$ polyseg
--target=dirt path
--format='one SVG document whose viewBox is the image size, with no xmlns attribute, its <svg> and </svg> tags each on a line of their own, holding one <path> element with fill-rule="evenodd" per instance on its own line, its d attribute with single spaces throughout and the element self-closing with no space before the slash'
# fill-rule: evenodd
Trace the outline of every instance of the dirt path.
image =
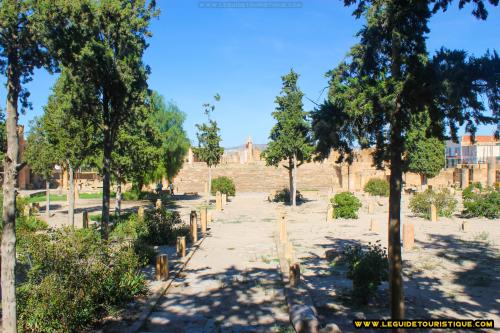
<svg viewBox="0 0 500 333">
<path fill-rule="evenodd" d="M 289 325 L 288 315 L 277 266 L 277 261 L 273 238 L 275 215 L 272 210 L 257 209 L 264 206 L 265 194 L 239 194 L 225 207 L 225 211 L 215 215 L 215 221 L 209 225 L 210 235 L 195 254 L 180 278 L 176 280 L 168 292 L 160 301 L 151 314 L 142 331 L 147 332 L 272 332 L 284 332 Z"/>
</svg>

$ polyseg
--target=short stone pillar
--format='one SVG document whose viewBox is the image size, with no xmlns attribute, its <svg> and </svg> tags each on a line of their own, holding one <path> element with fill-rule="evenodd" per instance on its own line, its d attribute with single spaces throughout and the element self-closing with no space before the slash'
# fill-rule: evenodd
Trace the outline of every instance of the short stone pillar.
<svg viewBox="0 0 500 333">
<path fill-rule="evenodd" d="M 23 212 L 25 216 L 31 216 L 32 212 L 32 210 L 30 206 L 31 205 L 26 205 L 24 206 L 24 210 Z"/>
<path fill-rule="evenodd" d="M 89 218 L 88 211 L 86 210 L 84 210 L 82 214 L 82 228 L 86 229 L 87 228 L 89 227 Z"/>
<path fill-rule="evenodd" d="M 138 218 L 139 220 L 143 220 L 144 218 L 144 207 L 142 206 L 138 208 L 138 213 L 137 211 Z"/>
<path fill-rule="evenodd" d="M 294 287 L 298 285 L 300 281 L 300 265 L 297 263 L 293 263 L 295 264 L 290 265 L 289 272 L 289 284 Z"/>
<path fill-rule="evenodd" d="M 462 168 L 461 171 L 461 188 L 464 189 L 469 185 L 469 169 L 465 168 Z"/>
<path fill-rule="evenodd" d="M 493 156 L 488 158 L 487 171 L 487 184 L 488 186 L 492 186 L 495 184 L 496 180 L 496 158 Z"/>
<path fill-rule="evenodd" d="M 333 218 L 334 211 L 333 207 L 331 203 L 329 203 L 327 207 L 326 220 L 328 222 L 333 221 L 334 217 Z"/>
<path fill-rule="evenodd" d="M 373 202 L 369 202 L 368 207 L 368 214 L 373 214 L 375 210 L 375 206 Z"/>
<path fill-rule="evenodd" d="M 156 202 L 155 207 L 157 210 L 161 210 L 163 207 L 161 199 L 157 199 Z"/>
<path fill-rule="evenodd" d="M 377 220 L 373 218 L 372 218 L 370 222 L 370 231 L 373 232 L 378 233 L 380 231 L 379 224 L 378 220 Z"/>
<path fill-rule="evenodd" d="M 222 203 L 222 197 L 220 191 L 217 191 L 216 196 L 216 209 L 217 211 L 221 211 L 223 210 Z"/>
<path fill-rule="evenodd" d="M 226 204 L 227 206 L 227 195 L 226 193 L 222 193 L 221 195 L 222 203 L 223 208 Z"/>
<path fill-rule="evenodd" d="M 197 230 L 197 216 L 196 211 L 192 210 L 190 214 L 190 223 L 191 237 L 192 243 L 196 243 L 198 239 Z"/>
<path fill-rule="evenodd" d="M 437 208 L 436 208 L 435 204 L 431 204 L 430 209 L 430 218 L 432 222 L 437 222 L 438 218 Z"/>
<path fill-rule="evenodd" d="M 156 256 L 155 275 L 156 280 L 167 280 L 169 275 L 168 260 L 168 258 L 166 254 L 160 254 Z"/>
<path fill-rule="evenodd" d="M 177 247 L 177 252 L 178 256 L 182 258 L 186 256 L 186 241 L 185 236 L 178 236 L 176 245 Z"/>
<path fill-rule="evenodd" d="M 403 224 L 403 246 L 404 250 L 410 250 L 413 248 L 414 244 L 414 224 L 410 222 L 408 222 Z"/>
<path fill-rule="evenodd" d="M 201 207 L 200 210 L 200 219 L 201 229 L 202 235 L 206 235 L 207 229 L 207 207 Z"/>
</svg>

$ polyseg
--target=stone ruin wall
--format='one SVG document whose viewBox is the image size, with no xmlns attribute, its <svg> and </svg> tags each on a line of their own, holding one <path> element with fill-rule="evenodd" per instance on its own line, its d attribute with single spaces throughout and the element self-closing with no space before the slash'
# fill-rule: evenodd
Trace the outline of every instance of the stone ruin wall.
<svg viewBox="0 0 500 333">
<path fill-rule="evenodd" d="M 313 162 L 304 164 L 298 168 L 298 174 L 297 185 L 299 190 L 317 190 L 325 192 L 332 190 L 337 191 L 341 189 L 358 191 L 362 190 L 367 181 L 372 178 L 389 179 L 389 170 L 378 170 L 373 166 L 370 151 L 364 150 L 358 153 L 357 159 L 352 166 L 342 165 L 336 163 L 337 156 L 334 152 L 331 157 L 322 162 Z M 281 189 L 288 186 L 288 170 L 282 166 L 278 167 L 266 166 L 264 161 L 260 159 L 260 154 L 254 151 L 251 153 L 233 152 L 224 156 L 221 164 L 212 169 L 212 177 L 226 176 L 232 178 L 235 183 L 236 191 L 243 192 L 267 192 Z M 188 159 L 180 172 L 174 180 L 178 193 L 191 192 L 205 193 L 208 171 L 206 164 L 198 161 L 194 158 Z M 457 168 L 444 169 L 438 176 L 427 180 L 427 184 L 437 188 L 453 186 L 460 186 L 463 169 Z M 487 165 L 480 165 L 468 166 L 469 182 L 487 183 Z M 421 184 L 421 176 L 414 173 L 405 173 L 404 178 L 407 187 L 420 188 Z M 500 167 L 496 166 L 496 182 L 500 182 Z M 252 156 L 252 160 L 246 159 L 241 156 Z"/>
</svg>

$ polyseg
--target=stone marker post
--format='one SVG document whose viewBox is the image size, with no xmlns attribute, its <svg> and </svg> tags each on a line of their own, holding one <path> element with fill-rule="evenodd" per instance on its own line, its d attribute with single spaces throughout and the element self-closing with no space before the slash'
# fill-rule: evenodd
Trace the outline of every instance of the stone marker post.
<svg viewBox="0 0 500 333">
<path fill-rule="evenodd" d="M 143 220 L 144 218 L 144 207 L 142 206 L 138 208 L 138 213 L 137 211 L 138 217 L 139 220 Z"/>
<path fill-rule="evenodd" d="M 464 189 L 469 185 L 469 169 L 465 168 L 462 168 L 461 171 L 461 188 Z"/>
<path fill-rule="evenodd" d="M 431 220 L 433 222 L 437 222 L 438 218 L 437 209 L 435 205 L 436 204 L 431 204 L 430 210 Z"/>
<path fill-rule="evenodd" d="M 407 222 L 403 224 L 403 246 L 404 250 L 410 250 L 413 248 L 414 244 L 414 224 L 410 222 Z"/>
<path fill-rule="evenodd" d="M 334 211 L 333 207 L 331 203 L 329 203 L 327 207 L 327 212 L 326 221 L 328 222 L 333 221 L 333 215 Z"/>
<path fill-rule="evenodd" d="M 293 263 L 295 264 L 290 265 L 289 272 L 289 284 L 294 287 L 298 285 L 300 281 L 300 265 L 297 263 Z"/>
<path fill-rule="evenodd" d="M 161 199 L 157 199 L 156 202 L 155 206 L 157 210 L 161 210 L 162 208 L 162 203 Z"/>
<path fill-rule="evenodd" d="M 487 171 L 487 185 L 489 186 L 493 186 L 496 181 L 496 158 L 493 156 L 488 158 Z"/>
<path fill-rule="evenodd" d="M 177 254 L 182 258 L 186 256 L 186 241 L 185 236 L 178 236 L 177 239 Z"/>
<path fill-rule="evenodd" d="M 220 191 L 217 191 L 216 194 L 216 207 L 217 211 L 221 211 L 223 210 L 222 203 L 222 199 Z"/>
<path fill-rule="evenodd" d="M 201 207 L 200 210 L 200 217 L 201 231 L 203 236 L 205 236 L 207 231 L 207 208 L 205 207 Z"/>
<path fill-rule="evenodd" d="M 197 216 L 196 211 L 192 210 L 190 214 L 190 220 L 191 238 L 193 243 L 196 243 L 198 239 L 197 230 Z"/>
<path fill-rule="evenodd" d="M 89 227 L 89 218 L 88 211 L 86 210 L 84 210 L 82 214 L 82 228 L 86 229 L 87 228 Z"/>
<path fill-rule="evenodd" d="M 168 258 L 166 254 L 160 254 L 156 256 L 155 276 L 156 280 L 167 280 L 169 275 L 168 262 Z"/>
</svg>

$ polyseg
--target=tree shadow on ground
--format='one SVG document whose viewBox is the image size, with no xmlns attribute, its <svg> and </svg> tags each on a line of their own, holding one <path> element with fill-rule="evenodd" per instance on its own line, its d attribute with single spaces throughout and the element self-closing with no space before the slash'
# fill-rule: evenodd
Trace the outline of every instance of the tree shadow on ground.
<svg viewBox="0 0 500 333">
<path fill-rule="evenodd" d="M 196 270 L 186 269 L 173 282 L 167 293 L 161 297 L 140 331 L 149 332 L 241 332 L 287 332 L 283 329 L 290 327 L 281 281 L 278 270 L 274 268 L 242 270 L 233 266 L 213 274 L 208 266 Z M 108 333 L 123 332 L 123 326 L 122 330 L 115 328 L 104 330 Z"/>
<path fill-rule="evenodd" d="M 406 318 L 413 319 L 494 319 L 499 317 L 498 307 L 500 284 L 500 251 L 487 241 L 476 240 L 466 241 L 452 235 L 436 235 L 432 234 L 427 242 L 417 242 L 418 247 L 431 250 L 430 256 L 439 260 L 442 267 L 432 267 L 430 263 L 404 261 L 403 266 L 405 281 L 405 296 Z M 349 295 L 352 288 L 352 281 L 346 278 L 346 267 L 341 264 L 332 264 L 323 256 L 311 252 L 300 259 L 304 272 L 304 279 L 310 291 L 322 323 L 336 322 L 344 332 L 356 332 L 352 325 L 352 320 L 357 318 L 380 319 L 389 317 L 388 288 L 387 282 L 383 283 L 374 299 L 367 306 L 361 307 L 353 305 Z M 340 255 L 347 245 L 359 245 L 359 241 L 326 237 L 327 243 L 313 245 Z M 434 274 L 437 268 L 442 269 L 446 279 L 439 275 Z M 465 330 L 456 330 L 453 332 L 468 332 Z M 447 288 L 442 287 L 448 282 Z"/>
<path fill-rule="evenodd" d="M 420 311 L 415 311 L 419 314 L 435 317 L 434 313 L 450 309 L 449 313 L 456 316 L 481 319 L 485 316 L 499 316 L 498 308 L 500 284 L 500 251 L 487 241 L 475 240 L 464 240 L 453 235 L 446 235 L 430 234 L 428 242 L 416 241 L 421 248 L 435 250 L 433 256 L 441 261 L 435 263 L 435 267 L 430 263 L 422 268 L 410 263 L 404 262 L 412 283 L 416 284 L 415 292 L 422 301 Z M 444 285 L 443 281 L 432 273 L 439 270 L 444 270 L 452 285 Z M 460 268 L 450 269 L 457 266 Z"/>
</svg>

